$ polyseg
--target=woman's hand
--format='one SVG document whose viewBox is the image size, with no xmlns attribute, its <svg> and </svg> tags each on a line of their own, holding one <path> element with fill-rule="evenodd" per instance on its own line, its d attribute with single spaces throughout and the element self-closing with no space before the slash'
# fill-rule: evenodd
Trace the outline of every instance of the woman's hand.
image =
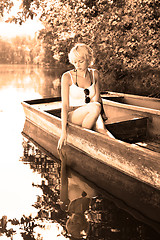
<svg viewBox="0 0 160 240">
<path fill-rule="evenodd" d="M 66 146 L 67 138 L 67 134 L 65 133 L 66 134 L 62 134 L 58 142 L 57 150 L 60 151 L 61 151 L 62 148 L 65 144 Z"/>
</svg>

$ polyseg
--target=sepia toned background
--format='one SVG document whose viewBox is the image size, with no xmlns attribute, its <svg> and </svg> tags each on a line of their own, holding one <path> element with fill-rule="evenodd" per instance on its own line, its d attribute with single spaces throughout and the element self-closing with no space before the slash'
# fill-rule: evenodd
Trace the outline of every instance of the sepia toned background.
<svg viewBox="0 0 160 240">
<path fill-rule="evenodd" d="M 64 239 L 72 239 L 67 233 L 66 228 L 67 214 L 61 211 L 59 206 L 60 198 L 60 163 L 50 157 L 22 135 L 25 118 L 21 103 L 21 101 L 45 97 L 60 96 L 60 80 L 63 72 L 72 68 L 68 60 L 68 51 L 78 42 L 83 42 L 88 44 L 93 48 L 95 60 L 94 67 L 99 70 L 101 78 L 101 90 L 105 90 L 159 97 L 160 93 L 160 46 L 159 42 L 160 28 L 160 4 L 158 0 L 78 0 L 74 1 L 68 0 L 1 0 L 0 5 L 0 220 L 0 239 L 33 239 L 37 240 Z M 136 240 L 154 240 L 159 239 L 159 234 L 151 227 L 140 221 L 136 217 L 117 206 L 117 198 L 114 203 L 101 194 L 97 194 L 93 199 L 88 213 L 91 229 L 87 239 Z M 79 176 L 79 183 L 85 181 Z"/>
</svg>

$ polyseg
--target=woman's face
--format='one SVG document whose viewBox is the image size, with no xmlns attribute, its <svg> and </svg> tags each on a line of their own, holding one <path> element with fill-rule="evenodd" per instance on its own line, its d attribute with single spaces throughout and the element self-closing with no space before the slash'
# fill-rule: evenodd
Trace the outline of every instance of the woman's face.
<svg viewBox="0 0 160 240">
<path fill-rule="evenodd" d="M 89 66 L 88 63 L 87 59 L 84 59 L 84 57 L 80 57 L 74 60 L 74 65 L 77 71 L 85 71 L 88 67 Z"/>
</svg>

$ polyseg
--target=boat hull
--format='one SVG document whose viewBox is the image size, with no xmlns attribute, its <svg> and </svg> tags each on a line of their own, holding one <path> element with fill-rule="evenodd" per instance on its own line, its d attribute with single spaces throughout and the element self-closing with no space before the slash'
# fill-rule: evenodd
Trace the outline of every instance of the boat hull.
<svg viewBox="0 0 160 240">
<path fill-rule="evenodd" d="M 139 218 L 151 225 L 153 222 L 157 229 L 160 225 L 160 176 L 159 178 L 160 166 L 159 161 L 160 157 L 160 153 L 141 148 L 135 144 L 131 144 L 115 139 L 111 139 L 99 133 L 76 126 L 69 123 L 67 131 L 67 145 L 65 146 L 65 150 L 67 158 L 67 165 L 95 184 L 95 185 L 119 199 L 127 206 L 129 205 Z M 26 120 L 23 131 L 24 134 L 47 151 L 57 158 L 59 158 L 57 150 L 57 145 L 61 132 L 61 119 L 57 116 L 53 115 L 55 110 L 51 113 L 53 108 L 59 110 L 60 105 L 50 106 L 46 102 L 47 110 L 43 111 L 36 106 L 36 101 L 31 104 L 29 102 L 21 103 L 23 104 Z M 157 119 L 157 114 L 148 112 L 146 113 L 140 110 L 141 115 L 152 117 L 153 120 Z M 108 102 L 106 111 L 114 113 L 113 108 L 118 106 Z M 136 109 L 128 109 L 127 112 L 132 112 Z M 121 108 L 120 113 L 123 112 Z"/>
<path fill-rule="evenodd" d="M 67 130 L 67 143 L 72 146 L 76 148 L 85 152 L 90 156 L 100 161 L 104 164 L 107 164 L 112 167 L 142 182 L 144 182 L 160 190 L 160 166 L 159 161 L 160 157 L 160 153 L 148 150 L 149 149 L 142 148 L 134 144 L 130 144 L 120 140 L 116 139 L 112 139 L 106 136 L 91 130 L 86 129 L 70 123 L 69 122 Z M 41 128 L 45 131 L 54 135 L 59 138 L 61 134 L 61 119 L 55 115 L 56 111 L 55 106 L 54 107 L 53 114 L 48 113 L 49 110 L 44 111 L 38 109 L 38 108 L 27 103 L 23 103 L 26 119 L 33 123 L 38 127 Z M 115 115 L 123 114 L 132 115 L 135 109 L 128 109 L 117 106 L 113 103 L 108 101 L 107 106 L 107 111 L 108 115 L 112 115 L 117 114 Z M 146 116 L 147 115 L 153 122 L 157 122 L 152 129 L 157 133 L 159 128 L 158 121 L 160 119 L 160 115 L 153 113 L 140 112 L 139 114 Z M 56 110 L 59 110 L 58 106 Z"/>
</svg>

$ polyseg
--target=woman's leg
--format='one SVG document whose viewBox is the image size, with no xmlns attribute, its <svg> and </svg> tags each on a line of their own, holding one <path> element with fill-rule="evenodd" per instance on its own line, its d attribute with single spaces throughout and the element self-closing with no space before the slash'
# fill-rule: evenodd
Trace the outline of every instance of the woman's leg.
<svg viewBox="0 0 160 240">
<path fill-rule="evenodd" d="M 101 105 L 97 102 L 93 102 L 81 107 L 80 107 L 73 111 L 69 113 L 68 118 L 69 121 L 80 126 L 84 127 L 88 129 L 92 129 L 92 128 L 96 131 L 106 135 L 112 138 L 114 138 L 114 136 L 107 130 L 105 126 L 102 118 L 100 114 L 101 110 Z"/>
<path fill-rule="evenodd" d="M 101 133 L 106 135 L 112 138 L 116 138 L 112 135 L 112 133 L 107 130 L 105 126 L 104 122 L 101 115 L 100 114 L 94 126 L 94 130 Z"/>
<path fill-rule="evenodd" d="M 68 120 L 73 123 L 79 125 L 88 129 L 91 129 L 95 123 L 100 113 L 101 109 L 101 105 L 97 102 L 92 102 L 78 108 L 74 111 L 70 112 L 68 116 Z"/>
</svg>

